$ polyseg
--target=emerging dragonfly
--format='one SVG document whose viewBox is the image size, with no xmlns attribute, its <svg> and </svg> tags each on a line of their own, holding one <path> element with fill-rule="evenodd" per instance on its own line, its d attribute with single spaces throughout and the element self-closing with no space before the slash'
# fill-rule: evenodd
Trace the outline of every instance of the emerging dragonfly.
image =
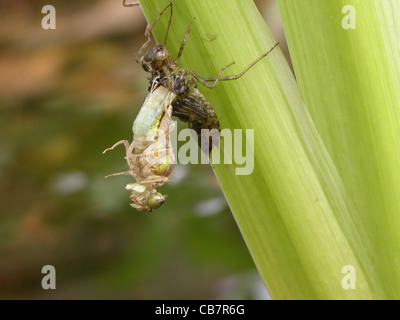
<svg viewBox="0 0 400 320">
<path fill-rule="evenodd" d="M 172 107 L 171 103 L 175 97 L 175 94 L 160 86 L 151 89 L 138 115 L 133 124 L 133 140 L 131 144 L 126 140 L 122 140 L 116 143 L 110 148 L 106 149 L 103 153 L 113 149 L 120 144 L 124 144 L 126 151 L 126 160 L 129 167 L 128 171 L 116 173 L 106 176 L 127 175 L 132 175 L 136 182 L 127 184 L 126 189 L 131 191 L 130 199 L 134 202 L 130 205 L 139 210 L 144 210 L 149 212 L 160 207 L 164 202 L 165 196 L 158 192 L 156 188 L 163 185 L 167 180 L 173 169 L 174 155 L 170 138 L 170 134 L 173 129 L 175 124 L 171 119 L 172 111 Z"/>
<path fill-rule="evenodd" d="M 240 78 L 254 65 L 269 54 L 280 43 L 277 43 L 267 52 L 262 55 L 254 61 L 239 74 L 228 76 L 222 76 L 225 69 L 234 64 L 234 61 L 221 69 L 217 77 L 201 77 L 193 71 L 179 67 L 179 60 L 183 52 L 184 46 L 192 24 L 194 19 L 187 29 L 176 58 L 172 59 L 166 47 L 166 44 L 172 19 L 173 7 L 173 0 L 169 0 L 169 4 L 161 11 L 151 26 L 148 23 L 145 33 L 147 40 L 136 55 L 136 61 L 141 64 L 144 70 L 150 73 L 150 88 L 156 83 L 166 88 L 177 95 L 177 97 L 172 105 L 173 110 L 172 115 L 189 124 L 189 127 L 195 130 L 197 134 L 199 143 L 203 151 L 207 151 L 201 145 L 201 138 L 202 134 L 208 134 L 209 130 L 220 128 L 218 119 L 208 100 L 196 89 L 195 85 L 199 82 L 208 88 L 213 88 L 221 81 L 235 80 Z M 140 57 L 142 53 L 151 41 L 151 32 L 159 19 L 168 8 L 170 8 L 170 15 L 165 37 L 162 45 L 157 45 L 149 50 L 144 56 Z M 202 140 L 206 141 L 210 151 L 212 147 L 211 142 L 211 137 L 209 136 Z M 123 1 L 124 6 L 135 6 L 139 5 L 138 1 L 129 3 Z"/>
<path fill-rule="evenodd" d="M 162 206 L 166 197 L 155 190 L 166 182 L 173 169 L 174 155 L 170 139 L 170 134 L 174 126 L 171 115 L 176 116 L 181 120 L 188 123 L 190 128 L 194 129 L 198 136 L 198 141 L 201 147 L 202 141 L 207 141 L 206 145 L 209 149 L 202 147 L 202 150 L 206 152 L 211 150 L 211 137 L 209 133 L 212 129 L 220 129 L 219 122 L 213 109 L 208 101 L 194 86 L 199 82 L 209 88 L 213 88 L 221 81 L 234 80 L 239 78 L 243 75 L 255 64 L 270 53 L 279 43 L 253 62 L 238 75 L 222 77 L 224 70 L 235 62 L 221 69 L 217 77 L 202 78 L 192 71 L 179 67 L 178 63 L 183 51 L 187 37 L 194 19 L 187 29 L 176 58 L 172 59 L 166 48 L 168 34 L 172 19 L 173 1 L 169 0 L 169 4 L 161 11 L 152 25 L 147 25 L 145 33 L 147 40 L 136 56 L 136 61 L 141 64 L 144 70 L 150 73 L 149 80 L 150 80 L 149 93 L 133 125 L 133 140 L 131 144 L 126 140 L 119 141 L 110 148 L 106 149 L 104 153 L 123 143 L 127 152 L 125 158 L 129 167 L 128 171 L 112 174 L 108 176 L 125 175 L 132 175 L 136 182 L 127 184 L 126 189 L 131 190 L 131 206 L 139 210 L 144 210 L 149 212 Z M 146 55 L 139 57 L 151 41 L 151 32 L 155 25 L 162 15 L 170 7 L 170 16 L 163 45 L 158 45 L 149 50 Z M 124 6 L 136 6 L 138 2 L 128 3 L 124 0 Z M 208 134 L 205 138 L 201 138 L 201 134 Z"/>
</svg>

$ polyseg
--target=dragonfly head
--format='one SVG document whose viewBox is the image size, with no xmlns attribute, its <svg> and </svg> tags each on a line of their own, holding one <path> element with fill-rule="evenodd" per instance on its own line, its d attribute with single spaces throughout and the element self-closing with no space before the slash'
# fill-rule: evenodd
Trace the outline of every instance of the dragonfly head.
<svg viewBox="0 0 400 320">
<path fill-rule="evenodd" d="M 152 209 L 156 209 L 160 207 L 164 204 L 165 198 L 166 197 L 157 192 L 153 194 L 147 202 L 147 205 Z"/>
<path fill-rule="evenodd" d="M 154 209 L 157 209 L 161 207 L 164 203 L 166 196 L 163 195 L 157 192 L 153 193 L 155 194 L 151 194 L 149 198 L 141 201 L 142 203 L 134 201 L 136 200 L 132 198 L 133 203 L 129 204 L 134 208 L 141 211 L 143 210 L 149 212 L 150 212 Z"/>
<path fill-rule="evenodd" d="M 143 210 L 149 212 L 150 212 L 154 209 L 158 209 L 163 205 L 165 200 L 167 196 L 165 196 L 156 191 L 155 188 L 150 187 L 146 187 L 145 185 L 137 183 L 128 183 L 125 188 L 132 191 L 130 199 L 134 202 L 130 204 L 132 207 L 141 211 Z"/>
<path fill-rule="evenodd" d="M 149 52 L 140 59 L 141 64 L 143 68 L 146 72 L 149 72 L 158 71 L 162 69 L 167 65 L 171 63 L 171 58 L 169 53 L 167 49 L 163 46 L 157 46 L 152 48 Z"/>
</svg>

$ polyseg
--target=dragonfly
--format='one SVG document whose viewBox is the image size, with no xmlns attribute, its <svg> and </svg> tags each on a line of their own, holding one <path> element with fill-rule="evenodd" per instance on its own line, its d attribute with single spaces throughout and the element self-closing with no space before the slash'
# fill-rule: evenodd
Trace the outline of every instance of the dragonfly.
<svg viewBox="0 0 400 320">
<path fill-rule="evenodd" d="M 178 52 L 177 57 L 173 60 L 166 46 L 173 13 L 173 0 L 168 0 L 169 4 L 160 12 L 153 23 L 147 25 L 145 33 L 147 40 L 142 46 L 136 56 L 136 60 L 149 75 L 150 84 L 149 88 L 153 86 L 155 82 L 160 85 L 166 88 L 178 96 L 172 104 L 172 115 L 187 123 L 196 133 L 198 138 L 198 142 L 202 150 L 208 153 L 213 146 L 210 131 L 213 129 L 220 130 L 220 125 L 216 114 L 207 98 L 196 88 L 196 84 L 200 83 L 206 87 L 212 89 L 221 81 L 227 81 L 236 80 L 241 77 L 258 62 L 272 52 L 279 44 L 279 41 L 268 51 L 255 60 L 237 75 L 223 76 L 224 71 L 229 67 L 235 63 L 234 61 L 222 68 L 217 77 L 202 77 L 193 71 L 179 67 L 179 59 L 181 58 L 189 32 L 194 21 L 194 17 L 186 31 Z M 151 41 L 151 32 L 162 15 L 166 12 L 170 7 L 170 15 L 163 43 L 155 46 L 149 50 L 146 54 L 142 55 L 142 52 L 147 48 Z M 123 6 L 139 6 L 139 1 L 128 2 L 124 0 Z M 206 142 L 206 146 L 202 146 L 202 141 Z M 207 145 L 209 150 L 205 150 Z"/>
<path fill-rule="evenodd" d="M 156 188 L 162 186 L 168 179 L 173 170 L 173 164 L 175 160 L 170 135 L 176 123 L 172 120 L 172 102 L 176 95 L 162 86 L 152 88 L 139 112 L 132 126 L 133 135 L 133 139 L 131 143 L 127 140 L 120 140 L 111 147 L 104 150 L 103 153 L 113 149 L 119 145 L 124 144 L 126 153 L 125 158 L 128 164 L 129 170 L 111 174 L 105 177 L 121 175 L 130 175 L 135 179 L 136 183 L 128 183 L 125 188 L 131 191 L 130 199 L 132 200 L 131 206 L 140 211 L 145 211 L 150 212 L 154 209 L 160 208 L 164 203 L 166 196 L 158 192 Z"/>
</svg>

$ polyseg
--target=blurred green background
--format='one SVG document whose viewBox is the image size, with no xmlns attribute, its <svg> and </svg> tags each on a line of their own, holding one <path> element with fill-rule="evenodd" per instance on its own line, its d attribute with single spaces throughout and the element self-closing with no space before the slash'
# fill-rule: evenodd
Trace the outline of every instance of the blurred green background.
<svg viewBox="0 0 400 320">
<path fill-rule="evenodd" d="M 102 151 L 120 139 L 132 139 L 131 125 L 147 93 L 147 75 L 134 60 L 135 54 L 144 42 L 145 19 L 139 7 L 124 8 L 121 1 L 112 0 L 68 2 L 64 1 L 4 1 L 0 2 L 0 268 L 0 299 L 267 299 L 268 295 L 257 272 L 216 179 L 209 165 L 176 165 L 172 179 L 160 190 L 170 196 L 162 208 L 149 214 L 137 211 L 129 206 L 129 192 L 123 188 L 132 178 L 123 176 L 104 179 L 104 175 L 126 169 L 123 146 L 103 156 Z M 282 42 L 283 34 L 274 1 L 258 1 L 257 5 L 270 19 L 275 37 Z M 57 273 L 57 290 L 42 290 L 43 265 L 54 265 Z M 42 7 L 49 3 L 56 8 L 56 30 L 42 30 Z"/>
</svg>

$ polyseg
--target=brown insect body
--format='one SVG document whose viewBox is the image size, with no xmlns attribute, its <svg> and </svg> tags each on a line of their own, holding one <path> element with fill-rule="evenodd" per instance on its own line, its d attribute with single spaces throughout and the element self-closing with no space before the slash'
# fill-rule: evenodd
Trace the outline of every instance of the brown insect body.
<svg viewBox="0 0 400 320">
<path fill-rule="evenodd" d="M 178 63 L 183 51 L 187 37 L 190 31 L 194 18 L 186 31 L 178 53 L 176 58 L 172 60 L 171 56 L 166 48 L 166 44 L 172 19 L 173 7 L 173 0 L 168 0 L 169 4 L 159 13 L 152 25 L 148 24 L 145 33 L 147 40 L 141 48 L 136 56 L 136 61 L 140 63 L 145 71 L 150 73 L 150 89 L 160 85 L 178 95 L 172 104 L 173 110 L 172 115 L 177 117 L 181 120 L 189 123 L 189 127 L 195 130 L 198 136 L 200 147 L 201 135 L 201 129 L 220 129 L 219 121 L 213 109 L 208 101 L 194 86 L 199 82 L 207 88 L 214 88 L 221 81 L 227 81 L 239 79 L 243 75 L 262 59 L 268 55 L 280 43 L 277 43 L 268 51 L 255 60 L 238 75 L 222 76 L 225 69 L 235 63 L 233 62 L 222 68 L 217 77 L 201 77 L 193 71 L 181 68 Z M 139 58 L 143 50 L 148 46 L 151 41 L 151 32 L 157 22 L 163 14 L 170 7 L 170 16 L 163 45 L 157 45 L 151 49 L 143 56 Z M 129 3 L 123 2 L 124 6 L 135 6 L 139 4 L 137 1 Z M 212 146 L 210 142 L 209 146 L 210 150 Z"/>
<path fill-rule="evenodd" d="M 184 122 L 188 122 L 189 128 L 194 129 L 197 134 L 199 146 L 201 146 L 202 135 L 209 133 L 200 130 L 205 129 L 211 130 L 214 129 L 220 130 L 219 122 L 215 113 L 208 100 L 195 88 L 195 84 L 199 82 L 198 77 L 195 73 L 189 70 L 179 67 L 176 61 L 172 59 L 167 49 L 163 46 L 155 46 L 147 54 L 139 60 L 144 70 L 151 73 L 149 78 L 150 82 L 150 88 L 154 87 L 155 82 L 160 85 L 166 88 L 177 95 L 172 105 L 173 110 L 172 115 L 177 117 Z M 212 148 L 211 137 L 207 136 L 202 142 L 207 141 L 209 150 Z M 201 148 L 205 151 L 205 148 Z"/>
</svg>

